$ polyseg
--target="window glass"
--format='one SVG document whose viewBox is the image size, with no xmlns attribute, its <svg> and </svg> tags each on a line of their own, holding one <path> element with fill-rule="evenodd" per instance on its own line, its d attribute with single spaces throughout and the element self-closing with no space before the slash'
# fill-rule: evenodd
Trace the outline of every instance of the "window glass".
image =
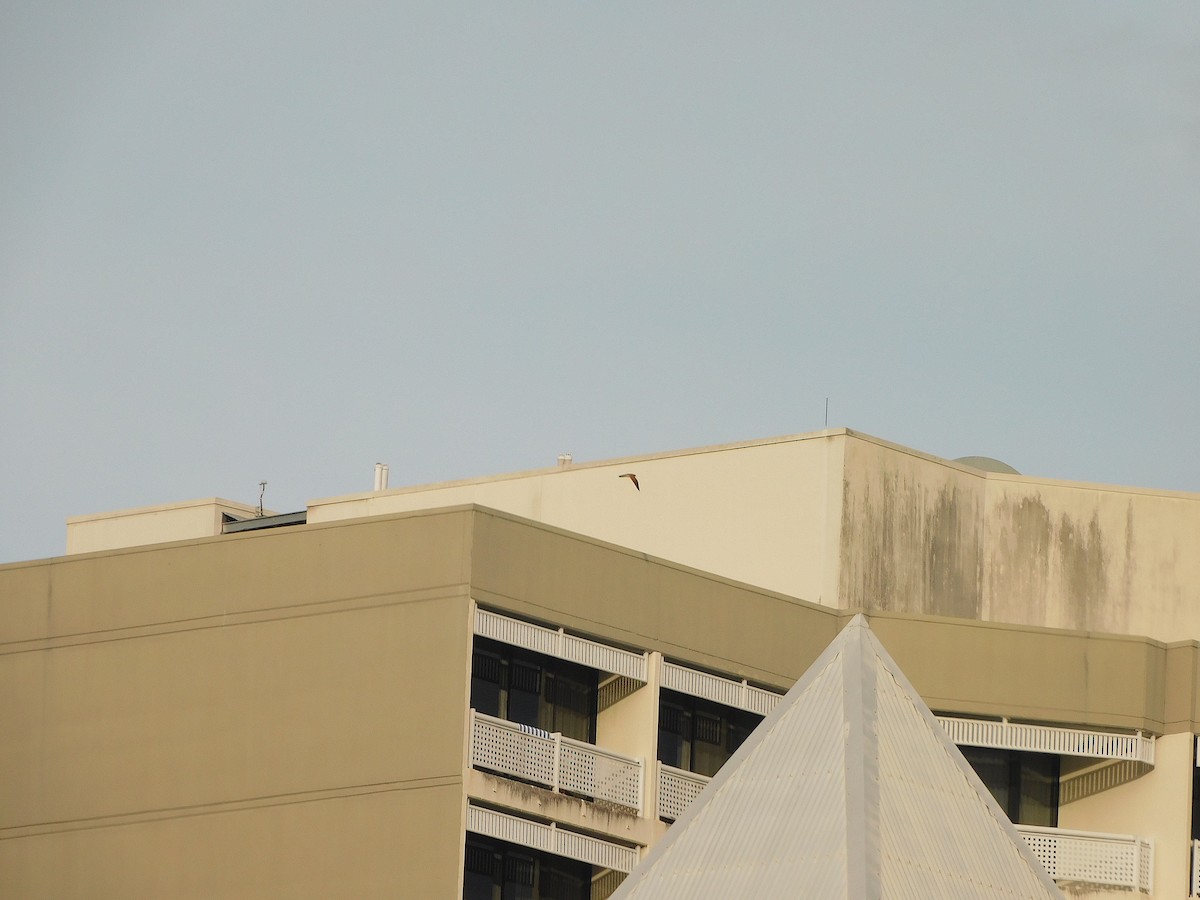
<svg viewBox="0 0 1200 900">
<path fill-rule="evenodd" d="M 691 771 L 691 712 L 679 704 L 665 700 L 660 704 L 658 753 L 658 757 L 664 764 L 685 770 Z"/>
<path fill-rule="evenodd" d="M 538 851 L 479 835 L 467 834 L 464 870 L 464 900 L 590 900 L 592 872 L 590 864 Z"/>
<path fill-rule="evenodd" d="M 504 871 L 503 900 L 535 900 L 535 862 L 533 858 L 518 854 L 514 852 L 507 852 L 504 856 Z"/>
<path fill-rule="evenodd" d="M 551 720 L 544 726 L 547 730 L 560 732 L 576 739 L 588 741 L 592 739 L 591 723 L 595 692 L 593 686 L 577 677 L 571 671 L 559 671 L 548 677 L 549 695 L 545 707 Z"/>
<path fill-rule="evenodd" d="M 1021 768 L 1020 777 L 1020 803 L 1017 821 L 1021 824 L 1055 827 L 1057 823 L 1059 772 L 1059 760 L 1057 756 L 1046 754 L 1023 753 L 1018 755 Z"/>
<path fill-rule="evenodd" d="M 508 669 L 510 678 L 506 716 L 507 720 L 535 727 L 543 727 L 540 719 L 541 705 L 541 690 L 542 674 L 540 668 L 525 661 L 511 660 Z"/>
<path fill-rule="evenodd" d="M 693 771 L 708 776 L 714 776 L 729 756 L 722 737 L 724 723 L 721 716 L 710 711 L 697 710 L 693 720 L 694 724 L 693 756 L 694 760 Z"/>
<path fill-rule="evenodd" d="M 464 872 L 464 900 L 501 900 L 500 886 L 497 874 L 498 857 L 491 847 L 469 838 L 466 845 Z"/>
<path fill-rule="evenodd" d="M 730 721 L 728 736 L 728 748 L 731 756 L 742 745 L 756 726 L 759 717 L 746 712 L 745 717 L 736 717 Z"/>
<path fill-rule="evenodd" d="M 590 871 L 585 873 L 577 862 L 556 859 L 552 857 L 543 857 L 540 867 L 538 883 L 539 900 L 572 900 L 589 897 L 591 884 Z"/>
<path fill-rule="evenodd" d="M 1059 794 L 1060 763 L 1057 755 L 964 746 L 960 750 L 1011 821 L 1017 824 L 1057 827 Z"/>
<path fill-rule="evenodd" d="M 502 659 L 499 655 L 476 649 L 472 658 L 471 707 L 482 713 L 501 718 L 504 714 L 502 698 L 504 676 Z"/>
<path fill-rule="evenodd" d="M 709 776 L 714 775 L 744 741 L 762 719 L 760 715 L 665 689 L 661 692 L 658 757 L 664 764 Z"/>
<path fill-rule="evenodd" d="M 1192 811 L 1191 836 L 1193 840 L 1200 840 L 1200 772 L 1193 770 L 1192 785 Z M 1200 759 L 1196 758 L 1200 750 L 1200 738 L 1193 739 L 1193 761 L 1196 767 L 1200 767 Z"/>
<path fill-rule="evenodd" d="M 995 749 L 964 746 L 959 748 L 1004 812 L 1011 818 L 1011 767 L 1007 751 Z"/>
<path fill-rule="evenodd" d="M 594 742 L 599 675 L 595 669 L 476 636 L 472 659 L 471 703 L 473 708 L 483 713 L 587 742 Z"/>
</svg>

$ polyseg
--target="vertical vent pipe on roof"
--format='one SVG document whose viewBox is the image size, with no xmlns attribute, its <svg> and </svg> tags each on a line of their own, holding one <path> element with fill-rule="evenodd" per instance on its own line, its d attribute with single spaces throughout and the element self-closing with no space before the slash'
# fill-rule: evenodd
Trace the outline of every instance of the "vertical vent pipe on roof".
<svg viewBox="0 0 1200 900">
<path fill-rule="evenodd" d="M 377 463 L 375 467 L 374 486 L 375 491 L 387 490 L 388 486 L 389 467 L 382 463 Z"/>
</svg>

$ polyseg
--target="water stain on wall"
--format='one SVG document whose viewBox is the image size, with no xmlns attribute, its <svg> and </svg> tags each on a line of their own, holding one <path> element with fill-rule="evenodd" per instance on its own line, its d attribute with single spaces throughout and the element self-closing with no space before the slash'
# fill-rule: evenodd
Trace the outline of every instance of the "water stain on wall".
<svg viewBox="0 0 1200 900">
<path fill-rule="evenodd" d="M 1098 513 L 1094 512 L 1087 524 L 1077 523 L 1064 513 L 1060 517 L 1056 536 L 1061 576 L 1061 599 L 1065 607 L 1063 611 L 1073 628 L 1094 629 L 1105 626 L 1104 615 L 1108 591 L 1105 558 L 1104 536 L 1099 524 Z"/>
<path fill-rule="evenodd" d="M 896 471 L 886 471 L 880 477 L 856 483 L 843 479 L 840 590 L 842 605 L 887 610 L 973 618 L 980 617 L 982 608 L 980 533 L 982 523 L 980 494 L 949 482 L 934 491 L 922 478 L 906 478 Z"/>
<path fill-rule="evenodd" d="M 1110 585 L 1110 569 L 1113 563 L 1111 545 L 1120 543 L 1120 535 L 1105 534 L 1098 507 L 1072 510 L 1052 509 L 1039 494 L 1000 499 L 985 521 L 983 491 L 950 480 L 934 488 L 924 479 L 892 470 L 859 480 L 844 478 L 841 545 L 840 602 L 845 606 L 1091 630 L 1119 631 L 1125 628 L 1131 588 L 1128 577 L 1129 561 L 1122 582 Z M 1125 520 L 1125 544 L 1131 543 L 1133 525 L 1131 514 Z M 1125 595 L 1121 598 L 1110 597 L 1111 588 Z"/>
<path fill-rule="evenodd" d="M 1038 495 L 1002 500 L 994 511 L 988 575 L 989 619 L 1086 630 L 1113 630 L 1124 624 L 1113 619 L 1128 603 L 1114 605 L 1110 600 L 1109 569 L 1110 553 L 1097 508 L 1081 515 L 1052 511 Z M 1132 535 L 1132 519 L 1126 516 L 1126 542 Z M 1132 593 L 1127 577 L 1121 588 L 1126 595 Z"/>
<path fill-rule="evenodd" d="M 1050 512 L 1040 497 L 1022 497 L 1016 501 L 1005 499 L 998 504 L 994 517 L 996 524 L 990 535 L 991 564 L 988 569 L 988 617 L 995 620 L 1033 624 L 1047 624 L 1044 614 L 1050 581 L 1050 548 L 1054 539 Z M 1042 615 L 1030 615 L 1030 610 L 1042 610 Z"/>
</svg>

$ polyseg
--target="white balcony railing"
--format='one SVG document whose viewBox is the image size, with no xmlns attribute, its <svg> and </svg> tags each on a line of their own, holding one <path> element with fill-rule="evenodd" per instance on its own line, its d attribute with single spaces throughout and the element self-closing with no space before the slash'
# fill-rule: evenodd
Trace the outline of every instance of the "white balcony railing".
<svg viewBox="0 0 1200 900">
<path fill-rule="evenodd" d="M 604 868 L 629 873 L 639 860 L 639 850 L 572 831 L 559 828 L 553 823 L 545 824 L 473 805 L 468 805 L 467 830 L 501 840 L 589 863 Z"/>
<path fill-rule="evenodd" d="M 710 781 L 710 777 L 672 767 L 658 762 L 658 817 L 670 821 L 676 821 Z"/>
<path fill-rule="evenodd" d="M 1191 877 L 1190 893 L 1189 896 L 1196 897 L 1200 896 L 1200 841 L 1194 840 L 1192 842 Z"/>
<path fill-rule="evenodd" d="M 552 629 L 477 608 L 474 627 L 475 634 L 513 645 L 584 665 L 606 672 L 627 677 L 645 683 L 647 679 L 647 659 L 645 654 L 639 654 L 566 633 L 563 629 Z"/>
<path fill-rule="evenodd" d="M 490 770 L 545 786 L 557 791 L 565 791 L 629 807 L 641 814 L 644 778 L 642 760 L 626 756 L 554 733 L 549 733 L 472 711 L 470 759 L 472 767 Z"/>
<path fill-rule="evenodd" d="M 1016 825 L 1018 830 L 1051 877 L 1057 881 L 1122 888 L 1149 894 L 1153 892 L 1153 845 L 1151 841 L 1130 835 L 1110 834 L 1022 825 Z"/>
<path fill-rule="evenodd" d="M 1153 767 L 1155 755 L 1155 738 L 1141 733 L 1126 734 L 992 720 L 937 716 L 947 734 L 958 745 L 1020 750 L 1133 762 Z M 746 681 L 736 681 L 664 661 L 662 669 L 662 687 L 764 715 L 769 714 L 782 698 L 782 694 L 749 685 Z"/>
<path fill-rule="evenodd" d="M 1124 734 L 1000 721 L 937 716 L 945 731 L 956 744 L 1138 762 L 1150 766 L 1154 764 L 1155 738 L 1141 733 Z"/>
<path fill-rule="evenodd" d="M 745 680 L 737 681 L 721 677 L 673 663 L 664 661 L 662 668 L 662 686 L 689 695 L 711 700 L 733 707 L 750 711 L 764 716 L 771 712 L 782 698 L 782 694 L 749 685 Z"/>
<path fill-rule="evenodd" d="M 1018 825 L 1017 829 L 1047 871 L 1056 881 L 1108 886 L 1152 893 L 1153 849 L 1152 842 L 1132 836 Z M 676 820 L 698 796 L 711 779 L 705 776 L 664 765 L 660 762 L 658 766 L 658 817 L 671 821 Z M 1193 895 L 1200 895 L 1200 853 L 1193 852 Z"/>
</svg>

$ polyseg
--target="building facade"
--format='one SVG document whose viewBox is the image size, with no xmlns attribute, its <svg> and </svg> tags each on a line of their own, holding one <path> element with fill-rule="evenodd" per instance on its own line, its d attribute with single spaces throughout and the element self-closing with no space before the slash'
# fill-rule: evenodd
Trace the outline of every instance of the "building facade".
<svg viewBox="0 0 1200 900">
<path fill-rule="evenodd" d="M 86 517 L 69 523 L 71 556 L 0 566 L 0 897 L 607 897 L 856 611 L 866 612 L 871 627 L 1062 887 L 1077 895 L 1184 897 L 1192 891 L 1200 649 L 1193 624 L 1200 496 L 1049 482 L 973 469 L 842 431 L 446 485 L 314 501 L 304 515 L 257 520 L 236 504 L 212 501 L 126 513 L 118 517 Z M 642 489 L 615 477 L 633 469 Z"/>
</svg>

